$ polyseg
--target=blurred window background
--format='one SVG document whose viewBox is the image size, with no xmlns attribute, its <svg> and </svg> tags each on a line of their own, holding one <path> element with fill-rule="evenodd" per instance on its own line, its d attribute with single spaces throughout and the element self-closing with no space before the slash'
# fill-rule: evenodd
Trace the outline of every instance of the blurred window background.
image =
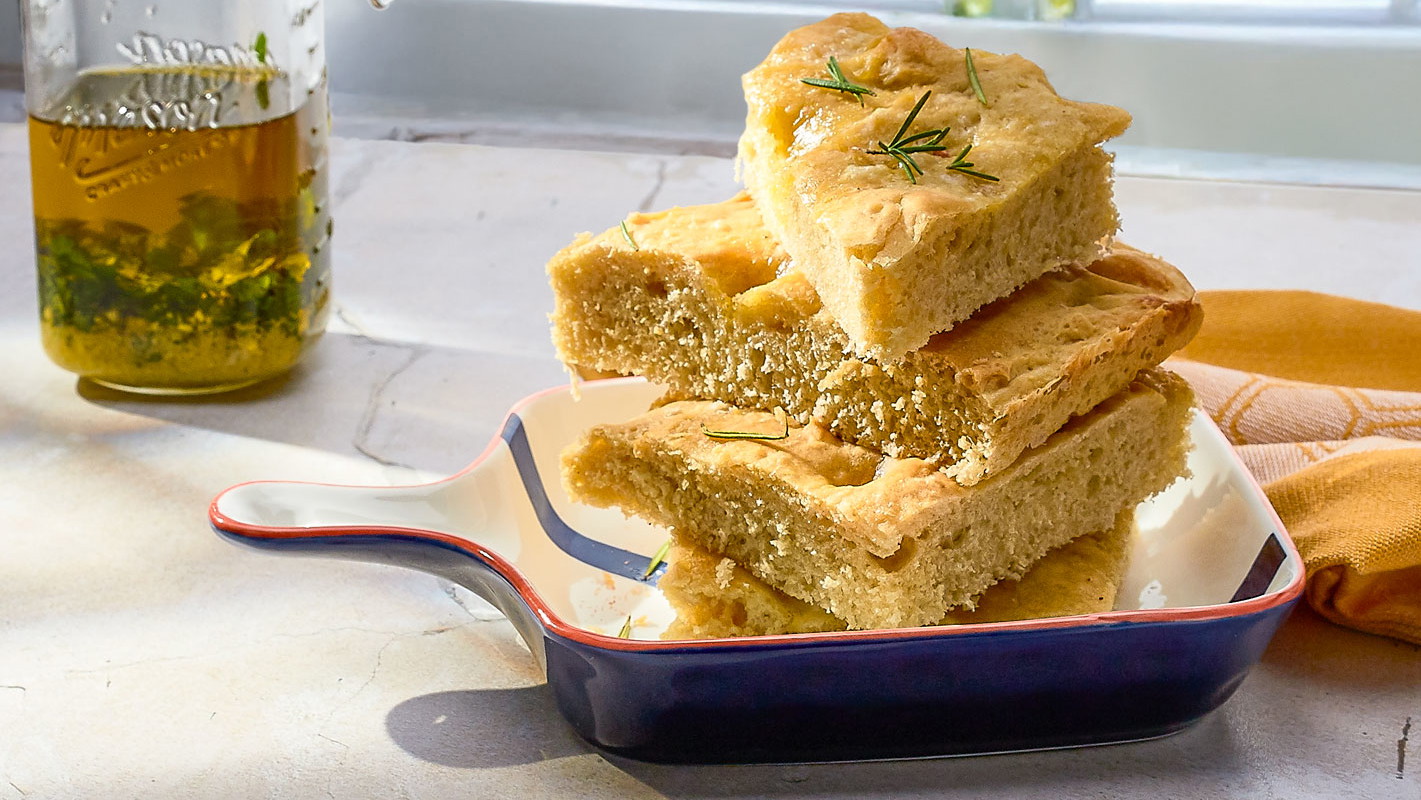
<svg viewBox="0 0 1421 800">
<path fill-rule="evenodd" d="M 785 31 L 842 9 L 870 10 L 890 24 L 917 26 L 955 45 L 1022 54 L 1040 64 L 1063 96 L 1118 105 L 1132 112 L 1134 125 L 1112 145 L 1123 174 L 1421 189 L 1421 0 L 709 0 L 396 0 L 388 10 L 374 11 L 367 0 L 325 0 L 336 134 L 351 137 L 732 156 L 745 113 L 738 80 Z M 0 0 L 0 121 L 22 121 L 18 0 Z M 148 2 L 158 9 L 184 0 L 80 0 L 86 2 Z"/>
<path fill-rule="evenodd" d="M 996 16 L 1039 19 L 1058 19 L 1067 17 L 1105 21 L 1128 21 L 1315 24 L 1334 25 L 1416 24 L 1418 3 L 1412 0 L 953 0 L 952 13 L 967 16 Z"/>
<path fill-rule="evenodd" d="M 1421 0 L 776 0 L 775 4 L 761 0 L 730 0 L 751 5 L 796 4 L 837 10 L 902 11 L 935 14 L 944 13 L 959 17 L 1049 21 L 1070 19 L 1109 22 L 1170 22 L 1183 23 L 1329 25 L 1421 24 Z"/>
</svg>

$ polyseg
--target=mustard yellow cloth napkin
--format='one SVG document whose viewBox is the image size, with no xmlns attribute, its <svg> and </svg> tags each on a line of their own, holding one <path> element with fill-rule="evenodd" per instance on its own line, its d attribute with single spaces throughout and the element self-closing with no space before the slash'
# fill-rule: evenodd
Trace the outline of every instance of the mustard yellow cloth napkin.
<svg viewBox="0 0 1421 800">
<path fill-rule="evenodd" d="M 1297 545 L 1306 565 L 1306 598 L 1327 619 L 1352 628 L 1421 643 L 1421 312 L 1308 292 L 1288 291 L 1201 292 L 1206 322 L 1197 338 L 1167 364 L 1192 383 L 1202 407 L 1213 417 L 1263 486 Z"/>
</svg>

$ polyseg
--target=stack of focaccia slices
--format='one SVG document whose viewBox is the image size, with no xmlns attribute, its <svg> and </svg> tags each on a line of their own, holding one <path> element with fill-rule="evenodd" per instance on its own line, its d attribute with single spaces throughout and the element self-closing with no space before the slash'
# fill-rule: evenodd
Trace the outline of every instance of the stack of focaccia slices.
<svg viewBox="0 0 1421 800">
<path fill-rule="evenodd" d="M 1099 145 L 1129 124 L 1125 111 L 1059 98 L 1036 66 L 1020 57 L 954 49 L 917 30 L 888 28 L 865 14 L 841 14 L 789 33 L 744 80 L 749 114 L 739 157 L 749 191 L 721 203 L 632 216 L 603 235 L 584 235 L 551 260 L 554 341 L 562 360 L 582 371 L 643 375 L 669 388 L 657 406 L 628 423 L 595 427 L 564 453 L 564 481 L 575 500 L 616 507 L 672 529 L 676 543 L 660 585 L 679 615 L 668 636 L 690 638 L 902 627 L 1079 614 L 1110 609 L 1124 568 L 1135 507 L 1184 473 L 1191 395 L 1181 380 L 1156 366 L 1193 336 L 1202 318 L 1190 283 L 1169 264 L 1116 241 L 1110 156 Z"/>
</svg>

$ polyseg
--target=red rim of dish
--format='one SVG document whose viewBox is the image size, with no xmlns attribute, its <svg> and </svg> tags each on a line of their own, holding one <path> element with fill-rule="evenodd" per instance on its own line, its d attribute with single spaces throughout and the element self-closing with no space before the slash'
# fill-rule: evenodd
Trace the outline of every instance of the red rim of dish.
<svg viewBox="0 0 1421 800">
<path fill-rule="evenodd" d="M 230 518 L 218 508 L 224 496 L 236 489 L 262 480 L 230 486 L 214 498 L 209 507 L 209 521 L 220 530 L 253 539 L 315 539 L 354 536 L 402 536 L 433 541 L 459 549 L 480 560 L 508 581 L 549 633 L 589 646 L 622 651 L 649 651 L 804 645 L 822 642 L 878 641 L 1083 627 L 1101 624 L 1185 622 L 1250 615 L 1286 604 L 1300 596 L 1304 583 L 1301 557 L 1273 507 L 1265 500 L 1262 504 L 1285 552 L 1284 564 L 1291 561 L 1299 567 L 1286 587 L 1245 600 L 1215 605 L 1176 608 L 1121 610 L 1092 614 L 1030 620 L 858 631 L 843 631 L 688 640 L 655 640 L 627 639 L 594 632 L 568 623 L 552 610 L 518 568 L 493 551 L 458 536 L 423 529 L 394 526 L 349 526 L 322 528 L 253 525 Z M 484 462 L 504 441 L 495 436 L 481 454 L 460 471 L 440 480 L 412 486 L 430 486 L 455 480 Z M 504 417 L 503 424 L 544 396 L 570 391 L 571 384 L 538 391 L 517 402 Z M 1264 497 L 1261 487 L 1230 447 L 1228 455 L 1259 497 Z M 341 485 L 291 480 L 290 485 L 335 486 Z M 643 382 L 641 378 L 616 378 L 605 383 Z"/>
</svg>

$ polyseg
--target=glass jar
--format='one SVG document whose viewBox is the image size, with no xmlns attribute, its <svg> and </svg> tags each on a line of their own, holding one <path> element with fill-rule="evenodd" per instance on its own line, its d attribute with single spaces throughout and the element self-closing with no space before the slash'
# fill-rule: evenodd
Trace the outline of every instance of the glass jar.
<svg viewBox="0 0 1421 800">
<path fill-rule="evenodd" d="M 42 340 L 48 355 L 63 368 L 115 389 L 162 394 L 213 393 L 249 385 L 288 371 L 324 328 L 330 288 L 327 142 L 329 128 L 321 0 L 24 0 L 25 72 Z"/>
</svg>

